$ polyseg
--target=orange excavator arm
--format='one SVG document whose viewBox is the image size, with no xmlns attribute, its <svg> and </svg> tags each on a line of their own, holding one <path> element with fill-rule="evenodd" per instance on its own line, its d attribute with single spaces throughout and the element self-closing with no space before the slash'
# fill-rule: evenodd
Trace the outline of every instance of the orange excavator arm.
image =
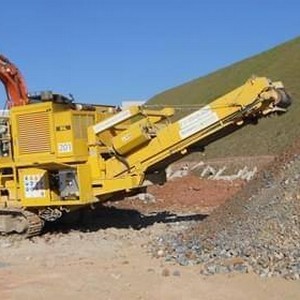
<svg viewBox="0 0 300 300">
<path fill-rule="evenodd" d="M 4 86 L 7 96 L 8 107 L 19 106 L 28 104 L 29 101 L 27 89 L 24 78 L 21 73 L 16 66 L 12 63 L 4 56 L 0 54 L 0 79 Z"/>
</svg>

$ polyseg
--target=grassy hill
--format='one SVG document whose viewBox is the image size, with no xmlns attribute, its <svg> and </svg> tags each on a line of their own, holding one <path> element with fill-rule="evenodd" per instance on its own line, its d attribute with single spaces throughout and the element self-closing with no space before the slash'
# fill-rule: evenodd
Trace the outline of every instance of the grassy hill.
<svg viewBox="0 0 300 300">
<path fill-rule="evenodd" d="M 260 155 L 276 154 L 291 143 L 295 138 L 300 137 L 300 37 L 297 38 L 257 55 L 205 76 L 166 91 L 153 97 L 147 102 L 150 104 L 163 104 L 176 105 L 203 104 L 208 103 L 217 97 L 229 91 L 242 84 L 252 75 L 265 76 L 275 81 L 282 80 L 286 88 L 293 98 L 293 103 L 288 112 L 284 115 L 261 119 L 258 125 L 249 125 L 207 146 L 206 151 L 206 156 L 210 158 L 214 157 Z"/>
</svg>

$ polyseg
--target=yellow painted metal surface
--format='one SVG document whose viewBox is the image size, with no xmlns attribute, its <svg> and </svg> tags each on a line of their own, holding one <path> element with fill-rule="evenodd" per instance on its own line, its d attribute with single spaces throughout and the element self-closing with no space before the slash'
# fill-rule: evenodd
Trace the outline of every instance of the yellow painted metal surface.
<svg viewBox="0 0 300 300">
<path fill-rule="evenodd" d="M 24 161 L 31 162 L 35 160 L 51 159 L 54 153 L 54 132 L 52 124 L 53 122 L 53 111 L 50 103 L 40 103 L 42 104 L 31 105 L 20 107 L 16 107 L 11 110 L 11 119 L 12 135 L 14 159 L 16 163 Z"/>
<path fill-rule="evenodd" d="M 14 159 L 16 163 L 22 164 L 26 162 L 30 164 L 35 163 L 40 163 L 46 161 L 55 161 L 66 162 L 86 160 L 88 155 L 87 140 L 87 128 L 95 123 L 96 115 L 94 111 L 89 112 L 72 110 L 64 105 L 49 102 L 33 104 L 22 107 L 16 107 L 11 110 L 11 121 L 13 136 Z"/>
<path fill-rule="evenodd" d="M 11 131 L 11 144 L 12 150 L 8 156 L 0 158 L 0 190 L 5 197 L 1 197 L 0 206 L 6 206 L 17 201 L 23 206 L 35 208 L 80 206 L 104 200 L 120 191 L 128 191 L 143 185 L 146 171 L 150 168 L 177 153 L 184 153 L 189 146 L 197 142 L 202 141 L 216 133 L 225 130 L 228 126 L 242 124 L 244 119 L 250 116 L 259 116 L 273 111 L 275 99 L 268 95 L 276 92 L 276 87 L 266 77 L 250 79 L 243 85 L 174 123 L 169 119 L 174 113 L 174 108 L 165 108 L 161 110 L 149 110 L 142 107 L 132 107 L 125 111 L 117 112 L 113 109 L 98 106 L 91 109 L 81 110 L 67 104 L 54 103 L 49 101 L 12 108 L 9 120 Z"/>
<path fill-rule="evenodd" d="M 262 102 L 258 101 L 259 94 L 267 89 L 271 86 L 269 80 L 265 78 L 255 78 L 257 79 L 247 81 L 244 85 L 213 101 L 208 105 L 198 110 L 176 122 L 169 124 L 157 132 L 156 138 L 151 140 L 147 146 L 131 153 L 126 159 L 129 166 L 132 166 L 132 172 L 137 165 L 142 165 L 145 171 L 150 166 L 162 160 L 211 135 L 227 126 L 237 123 L 242 120 L 243 116 L 242 111 L 251 108 L 252 113 L 259 112 L 264 109 L 264 105 L 270 105 L 269 101 Z M 106 167 L 107 171 L 106 176 L 112 178 L 119 176 L 127 172 L 127 166 L 120 164 L 116 158 L 112 158 L 106 162 Z"/>
<path fill-rule="evenodd" d="M 123 155 L 133 150 L 149 141 L 151 138 L 147 130 L 149 126 L 147 120 L 143 120 L 141 121 L 129 126 L 128 129 L 114 137 L 113 136 L 112 143 L 113 148 L 118 154 Z"/>
<path fill-rule="evenodd" d="M 83 205 L 95 201 L 92 189 L 92 185 L 89 165 L 85 164 L 77 165 L 76 169 L 78 176 L 79 193 L 78 197 L 73 196 L 65 199 L 60 198 L 58 189 L 51 187 L 51 177 L 48 170 L 37 168 L 27 168 L 19 170 L 20 186 L 20 198 L 22 206 L 38 207 L 40 206 L 73 205 Z"/>
</svg>

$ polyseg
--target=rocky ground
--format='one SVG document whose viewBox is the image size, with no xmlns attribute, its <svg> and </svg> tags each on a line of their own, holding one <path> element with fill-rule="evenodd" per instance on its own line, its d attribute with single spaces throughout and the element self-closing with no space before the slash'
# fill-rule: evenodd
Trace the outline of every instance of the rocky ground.
<svg viewBox="0 0 300 300">
<path fill-rule="evenodd" d="M 289 281 L 278 278 L 263 280 L 253 274 L 245 274 L 241 275 L 234 273 L 210 277 L 204 276 L 198 266 L 182 266 L 173 262 L 166 262 L 163 257 L 163 253 L 157 252 L 153 257 L 149 243 L 168 232 L 174 234 L 178 232 L 185 231 L 199 222 L 195 216 L 187 215 L 174 215 L 163 218 L 159 216 L 149 216 L 150 220 L 145 216 L 138 222 L 136 216 L 132 215 L 134 227 L 128 226 L 123 222 L 116 227 L 116 222 L 106 220 L 106 227 L 102 229 L 96 227 L 92 228 L 85 224 L 82 229 L 72 229 L 67 227 L 62 230 L 54 229 L 30 240 L 22 240 L 0 239 L 0 300 L 14 299 L 37 300 L 46 299 L 132 299 L 159 300 L 194 299 L 245 300 L 270 299 L 274 300 L 289 299 L 297 299 L 300 293 L 300 285 L 295 281 Z M 113 216 L 123 218 L 119 210 L 113 212 Z M 132 217 L 128 211 L 127 217 Z"/>
<path fill-rule="evenodd" d="M 300 274 L 300 244 L 299 239 L 300 193 L 299 189 L 300 173 L 300 145 L 296 145 L 258 174 L 255 179 L 248 183 L 242 180 L 230 181 L 201 179 L 194 174 L 172 180 L 162 187 L 152 187 L 147 190 L 153 197 L 140 199 L 130 198 L 122 202 L 109 203 L 104 207 L 84 213 L 79 219 L 47 226 L 43 235 L 26 240 L 13 236 L 0 238 L 0 299 L 120 299 L 199 299 L 201 294 L 201 299 L 297 299 L 300 294 L 299 281 L 285 279 L 298 279 Z"/>
<path fill-rule="evenodd" d="M 165 260 L 174 260 L 182 265 L 189 265 L 200 264 L 202 274 L 207 275 L 236 271 L 244 273 L 253 272 L 258 274 L 262 277 L 280 276 L 287 279 L 300 279 L 300 187 L 300 162 L 299 147 L 297 143 L 292 149 L 286 152 L 261 173 L 242 191 L 229 201 L 217 209 L 203 222 L 176 235 L 166 234 L 157 239 L 153 246 L 153 252 L 162 251 L 165 255 Z"/>
</svg>

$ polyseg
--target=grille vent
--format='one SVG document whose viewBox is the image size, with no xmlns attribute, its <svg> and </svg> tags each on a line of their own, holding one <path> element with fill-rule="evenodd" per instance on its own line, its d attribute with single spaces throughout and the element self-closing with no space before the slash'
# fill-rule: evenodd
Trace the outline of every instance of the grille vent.
<svg viewBox="0 0 300 300">
<path fill-rule="evenodd" d="M 19 115 L 17 116 L 18 132 L 19 133 L 18 140 L 19 154 L 21 155 L 37 153 L 44 152 L 51 152 L 51 146 L 50 123 L 50 119 L 49 112 L 45 112 L 41 111 L 43 112 L 38 112 Z"/>
</svg>

